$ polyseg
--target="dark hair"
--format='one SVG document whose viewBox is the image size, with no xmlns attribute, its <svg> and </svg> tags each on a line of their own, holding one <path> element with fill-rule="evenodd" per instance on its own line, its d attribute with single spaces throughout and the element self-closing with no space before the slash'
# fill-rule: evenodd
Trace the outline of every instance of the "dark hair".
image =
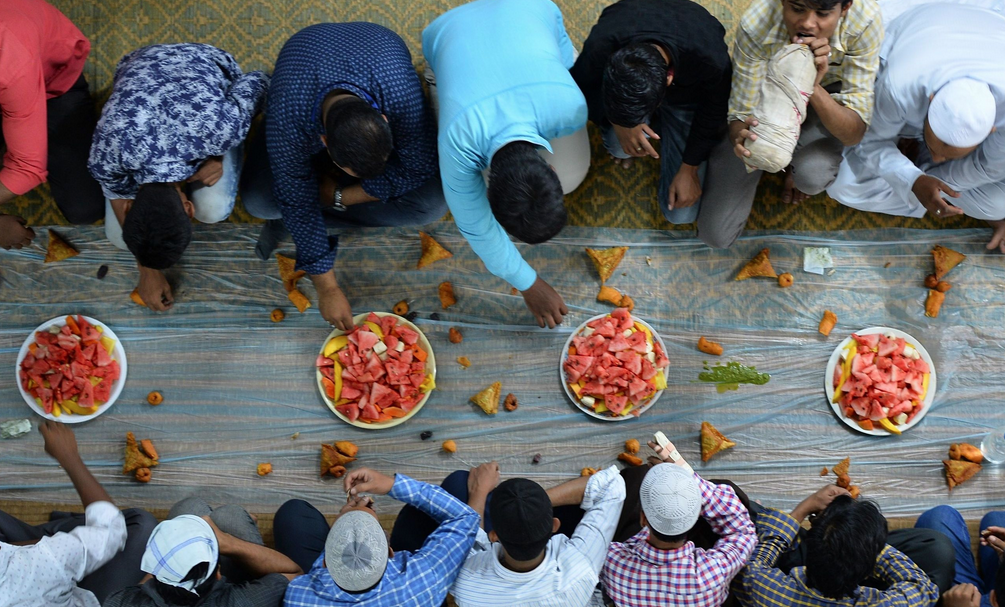
<svg viewBox="0 0 1005 607">
<path fill-rule="evenodd" d="M 994 590 L 996 597 L 996 601 L 999 607 L 1005 607 L 1005 588 L 1005 566 L 998 566 L 996 573 Z"/>
<path fill-rule="evenodd" d="M 142 266 L 158 270 L 168 269 L 178 261 L 191 241 L 192 233 L 191 219 L 186 212 L 179 194 L 172 183 L 155 183 L 140 186 L 138 191 L 122 226 L 122 236 L 128 248 Z"/>
<path fill-rule="evenodd" d="M 561 183 L 556 173 L 540 155 L 533 144 L 525 141 L 516 141 L 506 145 L 496 152 L 491 161 L 487 196 L 494 216 L 508 233 L 528 244 L 542 243 L 557 235 L 566 224 L 567 217 Z"/>
<path fill-rule="evenodd" d="M 194 605 L 205 597 L 212 587 L 215 581 L 215 575 L 211 575 L 204 583 L 196 587 L 194 592 L 161 582 L 155 578 L 152 580 L 158 595 L 166 602 L 173 605 L 186 606 Z M 192 567 L 182 581 L 196 580 L 206 575 L 209 567 L 209 562 L 202 562 Z"/>
<path fill-rule="evenodd" d="M 388 123 L 377 109 L 373 108 L 367 101 L 355 96 L 350 96 L 333 103 L 325 115 L 324 120 L 328 151 L 331 158 L 339 167 L 352 170 L 360 179 L 370 179 L 383 174 L 387 159 L 393 150 L 392 132 Z"/>
<path fill-rule="evenodd" d="M 623 47 L 611 55 L 603 74 L 602 91 L 604 108 L 607 119 L 613 124 L 624 127 L 634 127 L 645 122 L 656 110 L 666 91 L 667 64 L 660 52 L 650 43 L 640 42 Z"/>
<path fill-rule="evenodd" d="M 661 541 L 669 543 L 677 543 L 686 540 L 688 536 L 688 532 L 673 536 L 664 534 L 653 528 L 649 523 L 648 527 L 650 535 Z"/>
<path fill-rule="evenodd" d="M 529 561 L 539 557 L 546 548 L 550 540 L 550 537 L 538 541 L 527 543 L 505 542 L 500 537 L 500 542 L 508 555 L 512 558 L 518 561 Z"/>
<path fill-rule="evenodd" d="M 886 520 L 875 503 L 867 500 L 855 500 L 846 494 L 834 499 L 831 503 L 815 520 L 805 538 L 806 548 L 805 571 L 808 584 L 829 598 L 836 599 L 851 596 L 874 569 L 876 561 L 886 542 L 888 530 Z"/>
<path fill-rule="evenodd" d="M 809 8 L 817 10 L 830 10 L 839 5 L 843 9 L 852 3 L 852 0 L 798 0 Z"/>
</svg>

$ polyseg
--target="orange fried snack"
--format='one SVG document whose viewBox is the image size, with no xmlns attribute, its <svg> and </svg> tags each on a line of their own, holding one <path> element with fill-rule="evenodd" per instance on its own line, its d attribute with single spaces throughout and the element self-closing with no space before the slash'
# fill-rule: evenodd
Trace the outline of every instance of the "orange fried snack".
<svg viewBox="0 0 1005 607">
<path fill-rule="evenodd" d="M 147 307 L 144 301 L 138 293 L 138 289 L 134 289 L 130 294 L 130 299 L 135 303 L 142 306 Z"/>
<path fill-rule="evenodd" d="M 618 307 L 627 308 L 629 312 L 633 311 L 635 306 L 634 300 L 626 294 L 622 296 L 621 300 L 618 304 L 617 303 Z"/>
<path fill-rule="evenodd" d="M 508 393 L 504 400 L 504 407 L 506 410 L 511 412 L 516 410 L 518 407 L 518 401 L 516 397 L 512 393 Z"/>
<path fill-rule="evenodd" d="M 149 439 L 144 439 L 140 441 L 140 450 L 145 454 L 154 460 L 158 460 L 159 456 L 151 440 Z"/>
<path fill-rule="evenodd" d="M 340 478 L 346 474 L 347 470 L 344 466 L 340 465 L 336 465 L 329 470 L 329 474 L 336 478 Z"/>
<path fill-rule="evenodd" d="M 594 475 L 599 471 L 595 468 L 585 467 L 581 469 L 581 477 L 588 477 Z"/>
<path fill-rule="evenodd" d="M 945 299 L 945 294 L 936 290 L 929 290 L 925 305 L 925 316 L 933 318 L 937 318 L 939 314 L 942 305 Z"/>
<path fill-rule="evenodd" d="M 983 454 L 979 448 L 971 444 L 965 443 L 951 445 L 948 453 L 951 460 L 966 460 L 978 464 L 982 463 L 984 458 Z"/>
<path fill-rule="evenodd" d="M 707 462 L 710 458 L 722 450 L 734 447 L 736 443 L 728 439 L 708 422 L 702 422 L 700 434 L 701 440 L 701 457 L 703 462 Z"/>
<path fill-rule="evenodd" d="M 629 453 L 624 452 L 619 454 L 617 458 L 618 460 L 629 464 L 633 466 L 640 466 L 644 463 L 642 459 L 634 455 Z"/>
<path fill-rule="evenodd" d="M 632 454 L 637 454 L 640 448 L 640 442 L 636 439 L 630 439 L 625 442 L 625 452 Z"/>
<path fill-rule="evenodd" d="M 148 483 L 152 477 L 152 473 L 150 468 L 139 468 L 135 470 L 134 477 L 138 481 L 144 483 Z"/>
<path fill-rule="evenodd" d="M 842 488 L 847 489 L 851 486 L 850 476 L 847 474 L 839 474 L 836 483 L 837 486 Z"/>
<path fill-rule="evenodd" d="M 342 466 L 356 460 L 354 457 L 348 457 L 339 453 L 332 445 L 322 444 L 320 476 L 330 473 L 330 470 L 335 466 Z"/>
<path fill-rule="evenodd" d="M 156 391 L 151 391 L 147 396 L 147 402 L 151 405 L 155 406 L 161 404 L 164 400 L 162 394 Z"/>
<path fill-rule="evenodd" d="M 965 260 L 966 256 L 963 254 L 937 244 L 932 251 L 935 267 L 935 276 L 937 280 L 941 280 L 955 267 Z"/>
<path fill-rule="evenodd" d="M 622 260 L 629 247 L 621 246 L 600 250 L 585 248 L 586 252 L 593 262 L 603 283 L 610 278 L 615 270 Z"/>
<path fill-rule="evenodd" d="M 421 247 L 421 256 L 416 267 L 420 269 L 437 261 L 449 258 L 453 256 L 451 252 L 442 247 L 436 240 L 424 232 L 420 231 Z"/>
<path fill-rule="evenodd" d="M 459 356 L 456 360 L 457 363 L 463 367 L 466 368 L 470 367 L 472 363 L 468 357 L 464 356 Z"/>
<path fill-rule="evenodd" d="M 284 287 L 289 293 L 296 289 L 297 282 L 307 273 L 302 270 L 299 271 L 295 270 L 296 260 L 277 253 L 276 256 L 281 278 L 283 281 Z"/>
<path fill-rule="evenodd" d="M 947 459 L 943 461 L 947 481 L 950 490 L 968 480 L 981 470 L 981 466 L 976 463 L 960 460 Z"/>
<path fill-rule="evenodd" d="M 931 289 L 935 289 L 939 282 L 939 281 L 934 274 L 929 274 L 931 275 L 926 276 L 924 283 L 925 287 Z"/>
<path fill-rule="evenodd" d="M 458 344 L 463 341 L 463 336 L 459 330 L 453 327 L 449 328 L 449 338 L 448 338 L 451 343 Z"/>
<path fill-rule="evenodd" d="M 452 283 L 445 281 L 440 284 L 438 288 L 438 293 L 442 309 L 447 309 L 456 304 L 457 300 L 454 294 Z"/>
<path fill-rule="evenodd" d="M 750 261 L 739 271 L 734 280 L 739 281 L 755 277 L 766 277 L 777 278 L 777 274 L 771 264 L 769 257 L 769 249 L 764 248 Z"/>
<path fill-rule="evenodd" d="M 349 441 L 336 441 L 333 445 L 338 452 L 347 457 L 355 458 L 358 453 L 358 447 L 353 443 Z"/>
<path fill-rule="evenodd" d="M 282 321 L 285 317 L 285 313 L 281 309 L 277 308 L 270 313 L 270 317 L 271 321 L 277 323 Z"/>
<path fill-rule="evenodd" d="M 454 440 L 447 440 L 442 443 L 442 451 L 449 453 L 454 453 L 458 450 Z"/>
<path fill-rule="evenodd" d="M 703 336 L 701 336 L 697 344 L 697 349 L 702 352 L 710 355 L 721 356 L 723 353 L 723 349 L 721 345 L 715 342 L 709 341 Z"/>
<path fill-rule="evenodd" d="M 857 485 L 850 485 L 847 489 L 849 492 L 852 499 L 857 499 L 860 495 L 860 487 Z"/>
<path fill-rule="evenodd" d="M 949 291 L 952 287 L 951 283 L 944 281 L 939 281 L 934 288 L 938 291 L 942 293 Z"/>
<path fill-rule="evenodd" d="M 399 316 L 405 316 L 409 311 L 409 306 L 406 300 L 402 300 L 393 306 L 392 311 L 395 314 Z"/>
<path fill-rule="evenodd" d="M 825 310 L 822 318 L 819 324 L 818 330 L 822 335 L 827 336 L 830 334 L 837 322 L 837 317 L 831 310 Z"/>
<path fill-rule="evenodd" d="M 307 297 L 300 291 L 294 288 L 294 289 L 288 292 L 288 298 L 296 307 L 300 313 L 304 313 L 307 309 L 311 307 L 311 304 Z"/>
<path fill-rule="evenodd" d="M 135 471 L 140 468 L 151 468 L 158 465 L 157 461 L 147 456 L 140 452 L 138 444 L 132 432 L 127 432 L 125 450 L 125 456 L 123 468 L 123 474 L 128 474 Z"/>
<path fill-rule="evenodd" d="M 786 272 L 778 276 L 778 283 L 779 287 L 784 288 L 791 287 L 794 281 L 793 277 L 791 273 Z"/>
<path fill-rule="evenodd" d="M 271 463 L 259 463 L 257 466 L 256 471 L 259 476 L 265 476 L 271 473 L 273 470 Z"/>
<path fill-rule="evenodd" d="M 827 467 L 823 467 L 821 471 L 820 476 L 823 477 L 827 476 L 829 472 Z"/>
<path fill-rule="evenodd" d="M 845 457 L 839 464 L 834 466 L 832 470 L 836 476 L 848 475 L 850 467 L 850 457 Z"/>
<path fill-rule="evenodd" d="M 43 263 L 57 262 L 79 255 L 79 252 L 53 230 L 48 229 L 49 239 L 47 252 Z"/>
<path fill-rule="evenodd" d="M 619 306 L 624 296 L 618 291 L 612 287 L 602 286 L 597 296 L 598 301 L 610 303 L 616 306 Z"/>
<path fill-rule="evenodd" d="M 495 382 L 480 392 L 469 399 L 472 403 L 477 405 L 487 414 L 497 414 L 501 392 L 501 382 Z"/>
</svg>

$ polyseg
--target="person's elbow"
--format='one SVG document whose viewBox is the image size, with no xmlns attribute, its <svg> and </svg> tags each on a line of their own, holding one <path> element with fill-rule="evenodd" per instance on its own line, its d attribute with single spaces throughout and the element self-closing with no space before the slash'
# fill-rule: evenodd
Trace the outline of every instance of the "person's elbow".
<svg viewBox="0 0 1005 607">
<path fill-rule="evenodd" d="M 858 114 L 855 114 L 853 124 L 843 133 L 837 137 L 845 147 L 852 147 L 858 145 L 863 139 L 868 127 L 867 125 Z"/>
</svg>

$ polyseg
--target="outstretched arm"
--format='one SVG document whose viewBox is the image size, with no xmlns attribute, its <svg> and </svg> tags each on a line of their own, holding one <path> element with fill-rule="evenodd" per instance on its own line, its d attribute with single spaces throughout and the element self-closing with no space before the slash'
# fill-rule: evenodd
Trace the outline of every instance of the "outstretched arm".
<svg viewBox="0 0 1005 607">
<path fill-rule="evenodd" d="M 257 544 L 240 539 L 219 529 L 208 515 L 203 517 L 213 529 L 217 537 L 220 555 L 229 557 L 239 564 L 251 577 L 256 579 L 272 573 L 282 574 L 291 580 L 303 573 L 300 567 L 288 557 L 277 551 Z"/>
<path fill-rule="evenodd" d="M 81 459 L 73 431 L 67 426 L 61 423 L 52 421 L 46 421 L 39 426 L 39 430 L 43 437 L 45 444 L 45 451 L 56 460 L 66 472 L 78 493 L 85 508 L 93 503 L 101 501 L 112 503 L 112 499 L 106 491 L 94 477 Z"/>
</svg>

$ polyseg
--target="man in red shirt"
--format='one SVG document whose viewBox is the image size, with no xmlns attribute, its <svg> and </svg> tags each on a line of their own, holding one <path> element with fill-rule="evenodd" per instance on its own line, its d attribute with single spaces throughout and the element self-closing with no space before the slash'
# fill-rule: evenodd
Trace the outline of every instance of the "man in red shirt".
<svg viewBox="0 0 1005 607">
<path fill-rule="evenodd" d="M 67 17 L 43 0 L 3 0 L 0 4 L 0 150 L 0 205 L 33 189 L 48 179 L 54 199 L 66 219 L 75 224 L 90 223 L 104 217 L 104 200 L 100 187 L 87 171 L 87 159 L 97 116 L 82 70 L 90 48 L 90 42 Z M 35 232 L 19 217 L 0 214 L 0 247 L 17 248 L 30 244 Z"/>
</svg>

